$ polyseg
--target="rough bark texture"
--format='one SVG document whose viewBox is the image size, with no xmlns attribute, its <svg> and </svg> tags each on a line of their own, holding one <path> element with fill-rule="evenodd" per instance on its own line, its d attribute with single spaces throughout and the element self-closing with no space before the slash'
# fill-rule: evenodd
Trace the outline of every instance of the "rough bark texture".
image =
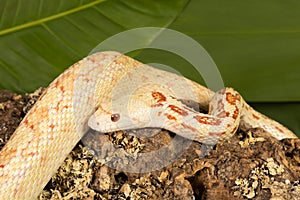
<svg viewBox="0 0 300 200">
<path fill-rule="evenodd" d="M 39 199 L 194 199 L 300 199 L 300 139 L 287 139 L 280 141 L 276 140 L 269 134 L 260 129 L 253 129 L 245 133 L 240 131 L 228 141 L 220 141 L 214 146 L 207 146 L 196 142 L 192 142 L 167 131 L 159 129 L 143 129 L 139 130 L 121 131 L 104 134 L 90 131 L 69 155 L 65 161 L 41 194 Z M 27 112 L 37 99 L 42 90 L 40 90 L 30 95 L 19 95 L 4 91 L 0 91 L 0 149 L 4 145 Z M 158 152 L 150 157 L 149 152 Z M 169 163 L 164 162 L 169 159 L 173 161 Z M 148 171 L 146 169 L 156 169 Z"/>
</svg>

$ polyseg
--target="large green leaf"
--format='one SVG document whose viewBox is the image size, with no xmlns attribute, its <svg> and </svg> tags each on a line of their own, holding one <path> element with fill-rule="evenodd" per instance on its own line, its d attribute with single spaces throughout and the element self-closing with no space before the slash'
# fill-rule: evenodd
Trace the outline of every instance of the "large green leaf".
<svg viewBox="0 0 300 200">
<path fill-rule="evenodd" d="M 267 0 L 263 1 L 255 0 L 250 2 L 234 0 L 212 0 L 208 1 L 200 0 L 178 0 L 168 1 L 154 0 L 150 1 L 142 0 L 48 0 L 39 1 L 33 0 L 0 0 L 0 88 L 21 92 L 30 92 L 41 86 L 45 86 L 66 68 L 76 61 L 84 57 L 100 42 L 113 35 L 132 28 L 150 26 L 172 28 L 192 37 L 205 47 L 215 61 L 220 71 L 225 84 L 239 90 L 246 100 L 254 102 L 278 102 L 267 106 L 258 106 L 259 109 L 264 109 L 274 116 L 284 116 L 282 120 L 296 131 L 300 132 L 298 122 L 300 118 L 296 112 L 300 110 L 299 106 L 300 94 L 298 87 L 300 83 L 300 1 L 290 0 Z M 201 77 L 197 77 L 185 60 L 165 52 L 154 50 L 143 50 L 133 55 L 142 61 L 163 63 L 173 66 L 190 78 L 203 83 Z M 151 43 L 153 37 L 144 41 Z M 286 114 L 281 114 L 283 107 Z M 284 102 L 295 102 L 288 105 Z"/>
<path fill-rule="evenodd" d="M 40 86 L 45 86 L 64 69 L 76 61 L 84 57 L 99 43 L 108 37 L 117 33 L 134 27 L 145 26 L 157 26 L 164 27 L 171 23 L 178 15 L 186 4 L 186 0 L 168 1 L 135 1 L 137 0 L 117 1 L 113 0 L 107 1 L 100 0 L 92 1 L 84 1 L 74 0 L 70 1 L 54 0 L 34 1 L 12 0 L 2 0 L 0 3 L 1 13 L 0 36 L 0 61 L 1 83 L 0 87 L 23 92 L 28 91 L 32 91 Z"/>
</svg>

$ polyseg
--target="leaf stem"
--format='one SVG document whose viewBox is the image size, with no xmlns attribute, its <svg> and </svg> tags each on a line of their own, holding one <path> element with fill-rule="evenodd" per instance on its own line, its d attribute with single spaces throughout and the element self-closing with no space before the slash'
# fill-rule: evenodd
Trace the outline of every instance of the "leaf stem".
<svg viewBox="0 0 300 200">
<path fill-rule="evenodd" d="M 63 16 L 69 15 L 74 13 L 91 7 L 102 2 L 107 1 L 105 0 L 96 0 L 94 1 L 89 3 L 64 12 L 54 15 L 47 17 L 34 21 L 33 21 L 23 24 L 10 28 L 0 31 L 0 36 L 13 32 L 28 28 L 34 26 L 42 24 L 46 22 L 54 20 L 58 18 L 65 17 Z"/>
</svg>

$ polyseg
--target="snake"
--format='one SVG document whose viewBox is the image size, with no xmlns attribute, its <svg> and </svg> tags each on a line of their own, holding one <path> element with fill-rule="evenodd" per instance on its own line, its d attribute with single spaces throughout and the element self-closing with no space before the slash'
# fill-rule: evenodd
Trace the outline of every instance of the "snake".
<svg viewBox="0 0 300 200">
<path fill-rule="evenodd" d="M 95 53 L 86 57 L 74 64 L 57 77 L 46 89 L 23 119 L 7 143 L 0 152 L 0 199 L 36 199 L 39 194 L 67 156 L 82 137 L 90 128 L 102 132 L 150 127 L 164 128 L 186 138 L 203 143 L 213 144 L 220 140 L 224 140 L 230 137 L 237 131 L 238 127 L 243 130 L 253 127 L 261 127 L 279 140 L 285 138 L 298 138 L 294 133 L 279 123 L 256 111 L 246 103 L 238 92 L 231 88 L 225 88 L 215 92 L 195 82 L 176 74 L 155 68 L 140 62 L 121 53 L 113 51 L 104 51 Z M 185 99 L 195 101 L 202 107 L 208 110 L 208 113 L 202 113 L 188 106 L 181 101 Z"/>
</svg>

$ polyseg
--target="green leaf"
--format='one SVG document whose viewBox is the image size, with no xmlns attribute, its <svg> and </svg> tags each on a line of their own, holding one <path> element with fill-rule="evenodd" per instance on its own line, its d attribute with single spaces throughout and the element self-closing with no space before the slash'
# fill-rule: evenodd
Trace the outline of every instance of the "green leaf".
<svg viewBox="0 0 300 200">
<path fill-rule="evenodd" d="M 108 1 L 100 0 L 93 1 L 71 0 L 73 1 L 59 0 L 29 1 L 19 0 L 2 0 L 0 3 L 1 15 L 0 34 L 0 76 L 1 80 L 0 87 L 20 92 L 27 92 L 32 91 L 41 86 L 45 86 L 67 67 L 87 55 L 95 46 L 108 37 L 131 28 L 143 26 L 150 26 L 167 27 L 181 12 L 187 2 L 186 0 L 166 1 L 148 1 L 134 0 L 120 1 L 112 0 Z"/>
<path fill-rule="evenodd" d="M 30 92 L 42 86 L 46 86 L 60 73 L 75 62 L 84 57 L 98 44 L 111 36 L 126 30 L 139 27 L 162 27 L 174 29 L 188 35 L 203 45 L 216 63 L 226 86 L 235 87 L 247 101 L 256 102 L 278 102 L 268 106 L 267 112 L 278 111 L 280 116 L 284 116 L 285 121 L 298 131 L 300 118 L 296 112 L 299 108 L 300 93 L 298 88 L 300 84 L 300 1 L 292 0 L 254 0 L 250 2 L 235 0 L 212 0 L 208 1 L 200 0 L 178 0 L 168 1 L 154 0 L 150 1 L 142 0 L 52 0 L 0 0 L 0 89 L 7 89 L 19 92 Z M 163 63 L 176 68 L 186 76 L 203 84 L 203 79 L 194 72 L 191 65 L 185 60 L 168 52 L 147 49 L 131 55 L 144 62 L 152 62 Z M 156 38 L 158 33 L 150 36 L 144 42 L 149 44 Z M 266 108 L 262 106 L 258 109 Z"/>
<path fill-rule="evenodd" d="M 300 101 L 300 94 L 299 90 L 300 78 L 300 1 L 290 0 L 285 1 L 277 0 L 266 0 L 262 1 L 258 0 L 248 1 L 231 0 L 223 1 L 219 0 L 203 1 L 199 1 L 195 0 L 190 2 L 184 11 L 170 27 L 189 35 L 201 43 L 212 56 L 220 70 L 226 85 L 236 88 L 247 100 L 254 101 Z"/>
</svg>

